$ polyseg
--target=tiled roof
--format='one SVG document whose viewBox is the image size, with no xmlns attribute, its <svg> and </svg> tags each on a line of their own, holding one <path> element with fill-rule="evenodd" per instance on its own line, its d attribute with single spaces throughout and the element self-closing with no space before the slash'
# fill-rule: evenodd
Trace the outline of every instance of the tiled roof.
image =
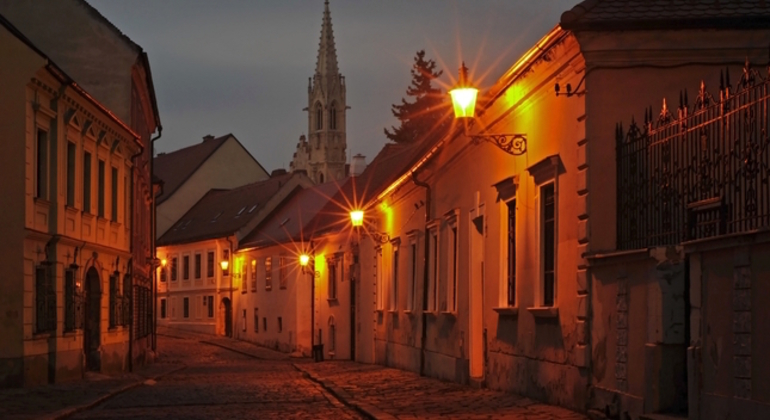
<svg viewBox="0 0 770 420">
<path fill-rule="evenodd" d="M 296 192 L 294 196 L 285 202 L 270 216 L 257 226 L 254 230 L 241 240 L 239 246 L 243 248 L 258 247 L 264 247 L 279 244 L 288 244 L 292 242 L 300 243 L 313 237 L 318 230 L 326 230 L 328 226 L 318 224 L 324 221 L 319 215 L 329 204 L 341 187 L 337 181 L 332 181 Z M 343 184 L 348 181 L 342 180 Z"/>
<path fill-rule="evenodd" d="M 230 190 L 212 189 L 193 206 L 178 222 L 159 238 L 158 245 L 165 245 L 186 243 L 232 235 L 251 221 L 271 198 L 290 180 L 293 174 L 285 174 Z"/>
<path fill-rule="evenodd" d="M 205 141 L 170 153 L 160 154 L 154 158 L 153 166 L 154 174 L 160 178 L 164 183 L 163 192 L 157 199 L 157 204 L 160 204 L 173 194 L 227 139 L 234 136 L 228 134 L 223 136 Z"/>
<path fill-rule="evenodd" d="M 765 29 L 770 27 L 770 0 L 585 0 L 563 14 L 561 18 L 561 27 L 570 30 L 629 30 L 710 28 L 719 29 Z"/>
</svg>

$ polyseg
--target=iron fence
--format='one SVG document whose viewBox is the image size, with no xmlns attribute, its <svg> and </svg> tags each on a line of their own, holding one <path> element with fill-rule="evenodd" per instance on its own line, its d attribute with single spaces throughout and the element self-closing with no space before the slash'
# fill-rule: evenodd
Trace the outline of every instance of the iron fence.
<svg viewBox="0 0 770 420">
<path fill-rule="evenodd" d="M 673 115 L 664 101 L 659 117 L 654 118 L 651 107 L 645 111 L 644 123 L 640 126 L 632 120 L 626 132 L 620 123 L 616 128 L 617 176 L 617 233 L 619 249 L 632 249 L 679 244 L 685 241 L 734 233 L 747 232 L 770 226 L 770 151 L 768 135 L 770 120 L 770 78 L 763 77 L 747 63 L 734 92 L 730 83 L 729 70 L 721 74 L 719 94 L 716 98 L 709 93 L 702 81 L 694 105 L 690 107 L 686 91 L 680 93 L 679 106 Z"/>
</svg>

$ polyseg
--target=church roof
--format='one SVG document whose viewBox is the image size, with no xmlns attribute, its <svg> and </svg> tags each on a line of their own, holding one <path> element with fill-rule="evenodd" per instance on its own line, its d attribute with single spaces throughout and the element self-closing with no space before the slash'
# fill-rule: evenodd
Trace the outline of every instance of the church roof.
<svg viewBox="0 0 770 420">
<path fill-rule="evenodd" d="M 770 3 L 766 0 L 585 0 L 563 14 L 561 18 L 561 26 L 568 30 L 642 30 L 665 29 L 702 29 L 706 28 L 723 29 L 764 29 L 770 26 Z"/>
<path fill-rule="evenodd" d="M 325 3 L 317 61 L 316 66 L 316 73 L 325 76 L 335 75 L 339 73 L 334 37 L 328 0 Z"/>
</svg>

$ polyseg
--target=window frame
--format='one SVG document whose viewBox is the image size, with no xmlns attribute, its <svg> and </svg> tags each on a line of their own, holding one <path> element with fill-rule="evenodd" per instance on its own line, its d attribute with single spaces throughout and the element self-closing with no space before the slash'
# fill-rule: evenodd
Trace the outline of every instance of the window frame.
<svg viewBox="0 0 770 420">
<path fill-rule="evenodd" d="M 77 163 L 77 144 L 67 139 L 66 144 L 66 205 L 71 208 L 76 208 L 76 186 Z"/>
<path fill-rule="evenodd" d="M 202 277 L 202 256 L 201 252 L 195 252 L 193 257 L 194 261 L 194 268 L 193 273 L 195 281 L 196 280 L 200 280 Z"/>
<path fill-rule="evenodd" d="M 103 219 L 105 218 L 106 204 L 106 161 L 102 159 L 97 159 L 97 190 L 97 216 Z"/>
<path fill-rule="evenodd" d="M 35 132 L 35 187 L 34 196 L 35 198 L 47 201 L 49 200 L 50 180 L 50 129 L 38 126 Z"/>
<path fill-rule="evenodd" d="M 216 250 L 207 250 L 207 258 L 206 262 L 207 266 L 206 265 L 207 278 L 212 279 L 216 278 L 216 256 L 215 258 Z"/>
<path fill-rule="evenodd" d="M 439 282 L 441 262 L 441 234 L 438 220 L 434 220 L 427 225 L 428 237 L 425 239 L 429 241 L 428 248 L 428 256 L 427 260 L 428 266 L 428 279 L 429 283 L 428 292 L 428 307 L 426 311 L 432 313 L 437 313 L 439 309 L 439 298 L 440 282 Z"/>
<path fill-rule="evenodd" d="M 399 264 L 401 256 L 400 253 L 400 238 L 395 238 L 391 240 L 391 254 L 390 269 L 389 284 L 390 288 L 389 295 L 389 310 L 394 312 L 399 310 L 399 271 L 400 269 Z"/>
<path fill-rule="evenodd" d="M 457 295 L 459 284 L 459 267 L 460 245 L 460 209 L 452 209 L 444 215 L 444 229 L 447 234 L 445 252 L 446 251 L 445 272 L 441 279 L 444 279 L 444 296 L 446 301 L 440 303 L 447 304 L 445 308 L 439 309 L 444 313 L 448 313 L 453 314 L 457 313 L 458 307 Z"/>
<path fill-rule="evenodd" d="M 265 271 L 264 277 L 265 279 L 265 290 L 270 291 L 272 290 L 272 256 L 265 256 L 263 267 Z"/>
<path fill-rule="evenodd" d="M 184 319 L 188 319 L 190 318 L 189 303 L 189 297 L 185 296 L 184 298 L 183 296 L 183 317 Z"/>
</svg>

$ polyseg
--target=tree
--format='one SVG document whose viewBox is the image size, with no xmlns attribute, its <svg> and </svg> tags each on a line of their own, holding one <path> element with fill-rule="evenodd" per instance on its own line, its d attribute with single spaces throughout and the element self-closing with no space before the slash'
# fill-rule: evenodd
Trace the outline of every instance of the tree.
<svg viewBox="0 0 770 420">
<path fill-rule="evenodd" d="M 411 71 L 412 81 L 406 92 L 408 97 L 414 98 L 414 102 L 408 102 L 403 97 L 400 104 L 392 104 L 392 113 L 402 124 L 398 127 L 391 127 L 392 132 L 385 128 L 384 132 L 387 138 L 396 143 L 410 143 L 421 141 L 426 137 L 443 135 L 449 127 L 451 122 L 447 117 L 447 112 L 448 107 L 447 96 L 440 88 L 433 87 L 432 82 L 443 74 L 442 70 L 437 69 L 435 61 L 431 59 L 425 60 L 425 50 L 421 50 L 416 53 Z"/>
</svg>

